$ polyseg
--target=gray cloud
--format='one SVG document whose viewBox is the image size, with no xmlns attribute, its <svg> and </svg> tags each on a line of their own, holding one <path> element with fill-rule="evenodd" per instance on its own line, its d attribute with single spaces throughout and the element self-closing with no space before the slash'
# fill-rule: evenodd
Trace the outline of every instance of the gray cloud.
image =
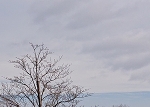
<svg viewBox="0 0 150 107">
<path fill-rule="evenodd" d="M 149 71 L 150 67 L 149 66 L 145 66 L 147 67 L 141 68 L 140 69 L 133 72 L 132 73 L 130 78 L 129 81 L 139 81 L 143 83 L 143 84 L 148 83 L 149 85 L 150 81 L 150 72 Z"/>
<path fill-rule="evenodd" d="M 93 41 L 89 43 L 85 44 L 85 46 L 82 51 L 84 53 L 88 53 L 92 55 L 97 59 L 102 60 L 108 65 L 106 66 L 112 66 L 112 68 L 119 69 L 117 68 L 130 69 L 135 68 L 135 69 L 143 67 L 141 66 L 145 66 L 144 64 L 148 65 L 150 61 L 149 60 L 150 51 L 149 45 L 150 45 L 149 41 L 150 39 L 148 36 L 149 32 L 148 34 L 143 34 L 139 32 L 139 34 L 137 34 L 133 33 L 132 35 L 114 36 L 112 38 L 110 37 L 104 37 L 103 39 L 99 39 L 99 41 Z"/>
<path fill-rule="evenodd" d="M 61 45 L 62 46 L 58 45 L 58 51 L 61 47 L 62 50 L 71 49 L 70 52 L 77 50 L 77 54 L 84 55 L 88 55 L 96 61 L 96 62 L 103 63 L 106 68 L 110 68 L 114 71 L 117 70 L 128 71 L 137 70 L 144 67 L 149 65 L 150 63 L 149 57 L 150 53 L 150 47 L 149 39 L 150 41 L 149 33 L 150 35 L 149 28 L 149 21 L 150 13 L 148 12 L 150 8 L 149 6 L 150 2 L 146 0 L 140 1 L 142 0 L 122 1 L 110 0 L 109 2 L 104 0 L 86 1 L 85 0 L 72 2 L 68 2 L 68 0 L 66 0 L 62 2 L 59 1 L 57 2 L 54 1 L 42 3 L 47 5 L 43 9 L 43 6 L 38 4 L 34 8 L 34 12 L 37 8 L 37 12 L 33 15 L 36 23 L 40 22 L 40 26 L 42 26 L 42 29 L 46 29 L 54 32 L 55 37 L 61 38 L 61 39 L 66 42 Z M 67 46 L 66 43 L 70 43 L 71 45 Z M 55 5 L 51 7 L 51 3 Z M 41 8 L 38 10 L 39 6 Z M 54 26 L 50 27 L 47 26 Z"/>
<path fill-rule="evenodd" d="M 82 2 L 77 0 L 76 1 L 64 0 L 52 0 L 50 1 L 40 1 L 34 2 L 36 3 L 32 6 L 31 11 L 32 9 L 31 14 L 33 14 L 35 16 L 34 19 L 35 23 L 41 23 L 39 24 L 46 22 L 46 23 L 50 21 L 54 21 L 56 17 L 57 22 L 58 21 L 60 21 L 57 19 L 60 19 L 64 17 L 65 16 L 67 16 L 68 12 L 69 14 L 71 10 L 79 6 L 77 5 L 79 4 L 76 4 Z"/>
<path fill-rule="evenodd" d="M 86 84 L 91 82 L 92 86 L 98 87 L 97 90 L 102 86 L 110 87 L 112 85 L 120 87 L 116 84 L 126 84 L 127 87 L 133 85 L 128 81 L 130 77 L 132 81 L 136 81 L 141 78 L 140 75 L 149 75 L 149 72 L 142 72 L 142 70 L 148 71 L 148 67 L 146 67 L 150 65 L 150 39 L 149 24 L 150 12 L 149 14 L 150 6 L 150 2 L 147 0 L 133 0 L 129 1 L 123 0 L 76 0 L 72 1 L 68 0 L 48 0 L 42 1 L 38 0 L 30 1 L 22 1 L 16 0 L 15 2 L 11 2 L 8 7 L 8 2 L 0 1 L 1 24 L 0 27 L 1 38 L 0 40 L 1 44 L 0 49 L 3 50 L 0 54 L 8 58 L 3 58 L 3 61 L 10 58 L 30 52 L 28 42 L 37 43 L 39 44 L 44 43 L 51 50 L 58 55 L 64 55 L 64 61 L 74 64 L 73 69 L 77 70 L 74 77 L 77 81 L 85 78 L 85 83 L 82 83 L 88 86 L 88 84 Z M 135 85 L 138 87 L 137 83 L 130 89 L 134 89 Z M 80 75 L 81 72 L 87 75 Z M 95 79 L 90 80 L 90 78 L 95 77 Z M 96 81 L 100 81 L 98 85 Z M 105 81 L 105 83 L 101 82 L 101 81 Z M 110 86 L 110 81 L 112 83 Z M 127 73 L 126 75 L 123 73 Z M 117 74 L 117 78 L 115 78 Z M 119 81 L 121 77 L 121 81 Z M 107 75 L 104 77 L 102 76 Z"/>
</svg>

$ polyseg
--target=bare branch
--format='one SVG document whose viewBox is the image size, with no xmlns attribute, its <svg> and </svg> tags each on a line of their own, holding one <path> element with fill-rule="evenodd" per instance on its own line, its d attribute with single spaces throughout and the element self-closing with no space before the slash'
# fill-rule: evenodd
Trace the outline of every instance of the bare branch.
<svg viewBox="0 0 150 107">
<path fill-rule="evenodd" d="M 58 63 L 62 58 L 62 56 L 57 59 L 52 60 L 48 61 L 47 59 L 49 59 L 49 55 L 52 54 L 43 44 L 41 45 L 33 45 L 31 42 L 30 44 L 33 50 L 33 54 L 31 55 L 28 54 L 20 58 L 17 57 L 15 61 L 11 61 L 9 62 L 14 64 L 16 68 L 22 70 L 21 76 L 14 76 L 14 78 L 5 78 L 9 81 L 10 81 L 9 85 L 3 83 L 2 86 L 0 97 L 0 101 L 4 102 L 1 104 L 6 105 L 11 105 L 8 107 L 22 107 L 20 106 L 26 107 L 30 106 L 37 107 L 58 107 L 62 106 L 67 107 L 75 107 L 80 102 L 79 98 L 83 98 L 89 96 L 84 89 L 78 86 L 72 85 L 71 86 L 72 82 L 70 79 L 67 79 L 69 74 L 72 72 L 69 69 L 70 65 L 66 64 L 65 66 L 64 64 L 59 66 L 57 65 Z"/>
</svg>

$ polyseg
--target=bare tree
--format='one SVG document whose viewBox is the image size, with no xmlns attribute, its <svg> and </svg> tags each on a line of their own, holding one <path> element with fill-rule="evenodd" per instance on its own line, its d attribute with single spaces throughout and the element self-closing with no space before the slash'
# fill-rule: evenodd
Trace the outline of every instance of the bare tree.
<svg viewBox="0 0 150 107">
<path fill-rule="evenodd" d="M 53 59 L 53 60 L 48 56 L 52 53 L 43 45 L 33 45 L 31 42 L 31 46 L 33 50 L 33 55 L 26 55 L 21 58 L 18 58 L 14 61 L 9 61 L 15 65 L 15 67 L 21 69 L 23 72 L 19 75 L 21 76 L 16 76 L 13 78 L 5 78 L 11 82 L 9 84 L 5 83 L 2 84 L 0 99 L 1 105 L 4 107 L 30 107 L 28 106 L 35 107 L 75 107 L 78 103 L 81 100 L 78 98 L 83 98 L 88 96 L 90 94 L 86 93 L 87 90 L 75 85 L 71 85 L 72 81 L 66 77 L 72 72 L 68 69 L 70 65 L 65 65 L 63 64 L 60 66 L 57 65 L 58 63 L 61 59 L 61 57 L 60 56 L 58 60 Z"/>
</svg>

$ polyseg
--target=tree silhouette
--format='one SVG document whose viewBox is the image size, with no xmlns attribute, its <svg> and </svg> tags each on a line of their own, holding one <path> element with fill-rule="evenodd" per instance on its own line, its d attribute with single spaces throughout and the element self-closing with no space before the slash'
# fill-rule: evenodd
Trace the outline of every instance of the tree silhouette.
<svg viewBox="0 0 150 107">
<path fill-rule="evenodd" d="M 80 99 L 88 96 L 90 95 L 86 92 L 87 90 L 75 85 L 72 85 L 72 80 L 68 79 L 68 75 L 72 72 L 68 69 L 70 65 L 61 64 L 63 65 L 57 65 L 59 61 L 60 61 L 62 57 L 59 57 L 57 60 L 55 59 L 52 60 L 49 56 L 52 54 L 47 47 L 44 47 L 44 45 L 34 45 L 30 43 L 33 50 L 33 54 L 31 55 L 26 55 L 21 58 L 15 58 L 17 59 L 14 61 L 9 61 L 15 65 L 15 67 L 23 71 L 20 75 L 21 76 L 14 76 L 14 78 L 5 78 L 10 82 L 8 83 L 2 83 L 0 98 L 0 103 L 2 107 L 54 107 L 75 107 L 79 103 Z"/>
</svg>

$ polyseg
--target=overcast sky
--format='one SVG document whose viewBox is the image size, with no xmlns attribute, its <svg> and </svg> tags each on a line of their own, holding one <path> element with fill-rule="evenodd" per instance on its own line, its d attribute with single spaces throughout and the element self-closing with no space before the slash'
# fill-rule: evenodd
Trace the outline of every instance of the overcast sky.
<svg viewBox="0 0 150 107">
<path fill-rule="evenodd" d="M 73 70 L 71 77 L 75 84 L 88 88 L 90 92 L 123 92 L 146 91 L 150 91 L 150 11 L 150 0 L 0 0 L 0 44 L 1 42 L 0 49 L 0 72 L 1 76 L 6 76 L 17 75 L 17 70 L 7 60 L 11 60 L 31 52 L 30 41 L 34 44 L 40 44 L 44 43 L 54 54 L 57 57 L 63 55 L 62 63 L 71 64 L 71 70 Z M 4 79 L 1 77 L 1 81 Z"/>
</svg>

